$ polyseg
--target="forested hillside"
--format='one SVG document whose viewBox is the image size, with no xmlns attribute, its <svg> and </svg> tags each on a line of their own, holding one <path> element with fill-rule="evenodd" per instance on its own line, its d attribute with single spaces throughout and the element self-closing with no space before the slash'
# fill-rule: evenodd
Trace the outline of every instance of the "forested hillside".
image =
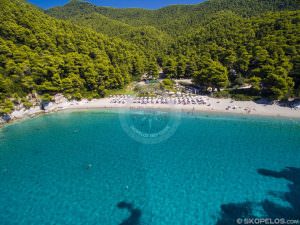
<svg viewBox="0 0 300 225">
<path fill-rule="evenodd" d="M 112 19 L 118 20 L 133 26 L 142 26 L 144 25 L 153 26 L 161 30 L 170 34 L 176 35 L 185 31 L 189 27 L 205 23 L 209 20 L 214 13 L 225 10 L 229 10 L 238 14 L 246 17 L 259 15 L 266 12 L 273 11 L 291 10 L 300 9 L 300 5 L 299 0 L 220 0 L 209 0 L 199 4 L 193 5 L 175 5 L 162 8 L 158 10 L 150 10 L 130 8 L 128 9 L 119 9 L 107 7 L 98 7 L 84 1 L 76 0 L 71 0 L 69 3 L 62 7 L 58 7 L 47 10 L 48 14 L 58 18 L 67 19 L 72 19 L 73 17 L 84 16 L 93 13 L 98 13 Z"/>
<path fill-rule="evenodd" d="M 29 93 L 35 92 L 47 98 L 48 96 L 62 91 L 66 96 L 78 98 L 85 97 L 96 97 L 103 96 L 106 89 L 121 88 L 132 79 L 132 76 L 139 76 L 142 74 L 146 64 L 150 60 L 146 60 L 144 53 L 135 46 L 120 39 L 113 39 L 89 29 L 74 25 L 69 22 L 60 21 L 52 18 L 45 14 L 40 10 L 21 0 L 1 0 L 0 5 L 0 97 L 1 113 L 8 112 L 12 109 L 13 105 L 11 100 L 18 102 Z"/>
<path fill-rule="evenodd" d="M 170 42 L 171 39 L 169 35 L 164 32 L 159 30 L 152 26 L 142 25 L 144 26 L 136 27 L 127 24 L 123 22 L 111 19 L 98 13 L 90 13 L 92 14 L 82 15 L 81 14 L 72 16 L 71 19 L 74 23 L 87 27 L 93 28 L 94 30 L 112 37 L 118 37 L 122 39 L 133 43 L 136 45 L 147 54 L 150 55 L 157 56 L 157 53 L 162 53 L 162 46 L 166 46 L 166 44 Z"/>
<path fill-rule="evenodd" d="M 104 96 L 107 89 L 118 89 L 145 73 L 152 73 L 162 67 L 166 75 L 171 78 L 192 78 L 196 85 L 206 88 L 231 90 L 244 85 L 252 85 L 251 91 L 242 95 L 267 97 L 273 99 L 283 99 L 300 96 L 300 21 L 299 0 L 211 0 L 195 5 L 182 5 L 166 7 L 158 10 L 132 9 L 117 9 L 105 7 L 98 7 L 86 2 L 74 0 L 64 6 L 46 10 L 47 15 L 41 10 L 29 4 L 24 0 L 1 0 L 0 7 L 0 115 L 9 112 L 13 109 L 13 103 L 26 102 L 25 96 L 35 92 L 46 100 L 56 93 L 62 93 L 70 98 L 95 97 Z"/>
<path fill-rule="evenodd" d="M 237 85 L 241 85 L 245 83 L 252 84 L 253 88 L 253 95 L 269 97 L 275 99 L 281 99 L 286 97 L 295 95 L 299 96 L 300 74 L 299 66 L 300 20 L 300 10 L 296 11 L 288 11 L 273 13 L 268 13 L 260 17 L 244 18 L 229 11 L 225 11 L 215 14 L 213 19 L 200 29 L 189 32 L 189 34 L 178 38 L 176 44 L 172 45 L 169 56 L 165 60 L 165 71 L 172 77 L 193 77 L 197 84 L 208 87 L 214 87 L 219 89 Z"/>
<path fill-rule="evenodd" d="M 151 44 L 145 45 L 144 50 L 152 53 L 156 51 L 157 62 L 163 67 L 165 74 L 172 78 L 193 78 L 197 85 L 221 89 L 249 84 L 253 87 L 249 94 L 253 96 L 262 96 L 277 99 L 286 98 L 290 96 L 299 96 L 299 50 L 299 38 L 300 24 L 299 12 L 300 4 L 298 0 L 211 0 L 195 5 L 183 5 L 171 6 L 156 10 L 132 9 L 116 9 L 105 7 L 97 7 L 87 2 L 73 1 L 62 7 L 53 8 L 47 11 L 50 15 L 60 18 L 72 20 L 73 22 L 92 26 L 95 30 L 111 35 L 126 36 L 126 40 L 138 45 L 142 44 L 137 33 L 128 34 L 133 28 L 142 30 L 145 25 L 157 31 L 156 39 L 152 39 L 150 33 L 144 32 L 143 39 L 148 39 Z M 121 31 L 117 34 L 109 33 L 110 27 L 116 27 L 116 22 L 131 27 Z M 103 21 L 111 20 L 107 26 L 103 26 Z M 158 46 L 161 50 L 157 51 Z"/>
</svg>

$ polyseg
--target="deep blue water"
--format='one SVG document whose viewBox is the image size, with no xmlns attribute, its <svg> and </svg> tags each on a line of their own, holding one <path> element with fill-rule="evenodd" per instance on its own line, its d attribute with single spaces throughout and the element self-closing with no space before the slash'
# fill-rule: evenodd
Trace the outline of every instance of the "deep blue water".
<svg viewBox="0 0 300 225">
<path fill-rule="evenodd" d="M 300 215 L 300 121 L 295 120 L 212 115 L 182 115 L 180 120 L 172 114 L 147 112 L 120 114 L 114 111 L 90 111 L 88 112 L 67 112 L 48 115 L 7 126 L 0 130 L 0 224 L 34 225 L 51 224 L 75 225 L 84 224 L 117 225 L 199 225 L 221 224 L 233 225 L 235 219 L 241 216 L 269 217 L 293 219 Z M 165 127 L 170 128 L 169 135 L 153 144 L 151 139 Z M 149 145 L 146 138 L 133 137 L 140 134 L 150 134 Z"/>
</svg>

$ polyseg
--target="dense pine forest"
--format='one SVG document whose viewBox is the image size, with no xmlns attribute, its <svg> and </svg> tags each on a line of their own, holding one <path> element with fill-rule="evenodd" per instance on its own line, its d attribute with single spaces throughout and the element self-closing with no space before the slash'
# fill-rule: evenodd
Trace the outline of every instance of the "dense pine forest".
<svg viewBox="0 0 300 225">
<path fill-rule="evenodd" d="M 36 93 L 48 101 L 55 93 L 62 93 L 69 98 L 95 98 L 105 96 L 106 90 L 123 88 L 128 83 L 146 73 L 154 73 L 156 77 L 160 66 L 163 70 L 165 75 L 170 78 L 191 78 L 195 84 L 205 89 L 211 87 L 220 96 L 235 95 L 253 97 L 263 97 L 279 100 L 291 97 L 300 97 L 300 4 L 298 0 L 211 0 L 195 5 L 182 5 L 166 7 L 158 10 L 132 9 L 117 9 L 106 7 L 98 7 L 86 2 L 73 0 L 63 7 L 58 7 L 44 11 L 33 6 L 22 0 L 0 0 L 0 114 L 9 113 L 17 102 L 27 102 L 25 97 L 29 94 Z M 248 84 L 252 87 L 247 93 L 232 93 L 235 88 Z"/>
<path fill-rule="evenodd" d="M 56 93 L 63 93 L 67 96 L 79 99 L 83 97 L 99 97 L 104 96 L 106 89 L 122 88 L 127 83 L 134 77 L 141 74 L 144 66 L 149 60 L 146 60 L 144 53 L 134 45 L 119 39 L 110 38 L 95 31 L 72 24 L 70 22 L 54 19 L 24 1 L 12 0 L 2 0 L 0 3 L 0 15 L 1 19 L 0 30 L 0 94 L 1 113 L 5 113 L 10 112 L 13 108 L 13 104 L 22 101 L 26 102 L 25 95 L 32 93 L 38 93 L 46 100 Z"/>
</svg>

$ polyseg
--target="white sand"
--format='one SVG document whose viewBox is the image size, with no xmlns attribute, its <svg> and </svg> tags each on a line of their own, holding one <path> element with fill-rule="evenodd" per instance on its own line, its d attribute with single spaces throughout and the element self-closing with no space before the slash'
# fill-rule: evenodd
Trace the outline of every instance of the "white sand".
<svg viewBox="0 0 300 225">
<path fill-rule="evenodd" d="M 252 115 L 274 117 L 300 118 L 300 109 L 294 109 L 287 107 L 282 107 L 278 105 L 266 105 L 260 104 L 250 101 L 234 101 L 230 99 L 217 99 L 204 96 L 200 96 L 208 103 L 204 105 L 191 104 L 187 105 L 177 104 L 178 105 L 163 104 L 143 104 L 131 103 L 119 104 L 111 103 L 111 99 L 107 98 L 99 99 L 95 99 L 91 101 L 84 100 L 80 101 L 71 101 L 73 102 L 64 101 L 61 103 L 50 103 L 46 110 L 42 110 L 37 106 L 27 110 L 23 109 L 14 111 L 10 116 L 10 120 L 8 122 L 36 116 L 40 114 L 68 110 L 97 109 L 125 108 L 136 109 L 149 109 L 172 110 L 196 113 L 198 112 L 215 113 L 228 113 L 246 115 Z M 0 117 L 0 126 L 4 125 L 7 121 Z"/>
<path fill-rule="evenodd" d="M 234 101 L 230 99 L 216 99 L 204 96 L 202 98 L 207 99 L 207 105 L 186 105 L 178 104 L 180 105 L 157 104 L 120 104 L 110 103 L 110 99 L 107 98 L 95 100 L 88 102 L 87 101 L 75 102 L 71 104 L 60 104 L 55 106 L 58 110 L 79 109 L 90 109 L 113 108 L 124 108 L 151 109 L 168 109 L 172 110 L 175 106 L 177 110 L 187 111 L 194 112 L 204 112 L 225 113 L 229 113 L 249 115 L 255 115 L 277 117 L 300 118 L 300 110 L 287 107 L 282 107 L 278 105 L 270 105 L 258 104 L 254 102 L 250 101 Z"/>
</svg>

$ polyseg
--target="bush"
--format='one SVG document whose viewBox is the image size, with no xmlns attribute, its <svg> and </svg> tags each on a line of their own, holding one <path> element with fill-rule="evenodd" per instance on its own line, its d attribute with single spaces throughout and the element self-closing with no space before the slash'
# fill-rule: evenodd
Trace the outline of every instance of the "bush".
<svg viewBox="0 0 300 225">
<path fill-rule="evenodd" d="M 99 88 L 98 86 L 98 96 L 103 97 L 105 96 L 107 92 L 104 86 L 100 86 Z"/>
<path fill-rule="evenodd" d="M 251 96 L 240 94 L 235 94 L 231 96 L 234 100 L 241 101 L 251 101 L 260 99 L 260 97 L 256 96 Z"/>
<path fill-rule="evenodd" d="M 78 101 L 82 99 L 82 97 L 81 93 L 75 93 L 73 96 L 74 99 Z"/>
<path fill-rule="evenodd" d="M 52 100 L 52 96 L 51 96 L 48 94 L 44 94 L 44 96 L 43 94 L 41 98 L 42 102 L 46 103 L 51 101 Z"/>
<path fill-rule="evenodd" d="M 213 97 L 218 98 L 230 98 L 231 97 L 228 91 L 222 91 L 218 92 L 214 92 L 213 94 Z"/>
<path fill-rule="evenodd" d="M 24 107 L 27 109 L 31 108 L 33 105 L 31 102 L 27 101 L 23 102 Z"/>
<path fill-rule="evenodd" d="M 241 86 L 245 83 L 245 79 L 242 77 L 241 76 L 237 77 L 234 81 L 234 84 L 240 86 Z"/>
<path fill-rule="evenodd" d="M 14 107 L 14 105 L 11 100 L 7 99 L 2 102 L 0 102 L 0 115 L 4 115 L 9 114 L 13 111 Z"/>
<path fill-rule="evenodd" d="M 170 79 L 165 79 L 162 81 L 165 86 L 172 86 L 173 85 L 173 81 Z"/>
</svg>

